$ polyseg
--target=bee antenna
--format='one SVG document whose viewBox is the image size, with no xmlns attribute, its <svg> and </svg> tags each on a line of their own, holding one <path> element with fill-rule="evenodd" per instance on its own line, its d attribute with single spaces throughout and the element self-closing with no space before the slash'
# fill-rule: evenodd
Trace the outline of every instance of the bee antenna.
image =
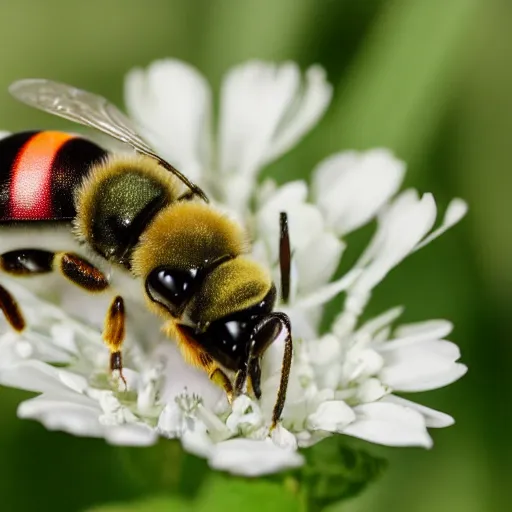
<svg viewBox="0 0 512 512">
<path fill-rule="evenodd" d="M 176 168 L 165 160 L 159 158 L 158 160 L 160 165 L 170 172 L 175 176 L 184 184 L 188 187 L 193 194 L 199 196 L 205 203 L 209 203 L 209 199 L 203 190 L 192 182 Z"/>
</svg>

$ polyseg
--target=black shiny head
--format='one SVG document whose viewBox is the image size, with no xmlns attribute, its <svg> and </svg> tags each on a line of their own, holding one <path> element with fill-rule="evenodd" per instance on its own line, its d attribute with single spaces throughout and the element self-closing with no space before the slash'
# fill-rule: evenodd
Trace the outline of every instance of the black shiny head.
<svg viewBox="0 0 512 512">
<path fill-rule="evenodd" d="M 273 310 L 276 298 L 276 290 L 273 284 L 270 290 L 263 300 L 247 309 L 226 316 L 211 323 L 204 332 L 198 332 L 192 327 L 181 325 L 179 327 L 204 348 L 211 355 L 226 368 L 235 371 L 247 362 L 251 341 L 251 335 L 256 325 Z"/>
<path fill-rule="evenodd" d="M 174 316 L 179 316 L 183 309 L 195 290 L 198 279 L 198 269 L 182 270 L 172 269 L 168 267 L 159 267 L 150 272 L 146 279 L 145 286 L 148 296 L 155 302 L 165 307 Z"/>
<path fill-rule="evenodd" d="M 104 180 L 99 187 L 93 205 L 93 210 L 90 214 L 92 219 L 91 232 L 91 243 L 94 249 L 111 261 L 127 264 L 130 255 L 140 236 L 154 216 L 168 203 L 168 195 L 163 185 L 149 175 L 132 170 L 126 170 L 126 172 L 115 174 Z"/>
</svg>

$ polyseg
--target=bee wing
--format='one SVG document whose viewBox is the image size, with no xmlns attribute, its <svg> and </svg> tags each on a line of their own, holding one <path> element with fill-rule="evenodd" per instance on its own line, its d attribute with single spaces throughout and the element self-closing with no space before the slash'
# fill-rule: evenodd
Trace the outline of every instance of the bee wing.
<svg viewBox="0 0 512 512">
<path fill-rule="evenodd" d="M 197 195 L 207 202 L 207 197 L 201 189 L 170 164 L 158 156 L 142 138 L 138 135 L 134 126 L 130 119 L 116 107 L 103 97 L 65 84 L 43 79 L 27 79 L 13 82 L 8 91 L 18 100 L 28 105 L 52 114 L 98 130 L 133 147 L 137 151 L 156 160 L 161 165 L 175 175 Z"/>
</svg>

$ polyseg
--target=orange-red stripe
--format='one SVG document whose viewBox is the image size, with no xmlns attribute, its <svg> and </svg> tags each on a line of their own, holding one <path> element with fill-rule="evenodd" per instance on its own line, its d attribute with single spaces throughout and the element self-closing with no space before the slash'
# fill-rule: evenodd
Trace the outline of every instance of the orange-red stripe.
<svg viewBox="0 0 512 512">
<path fill-rule="evenodd" d="M 67 142 L 77 136 L 61 132 L 53 131 L 43 131 L 33 136 L 20 150 L 12 167 L 9 210 L 12 219 L 27 220 L 38 220 L 52 218 L 52 196 L 51 192 L 52 166 L 59 149 Z"/>
</svg>

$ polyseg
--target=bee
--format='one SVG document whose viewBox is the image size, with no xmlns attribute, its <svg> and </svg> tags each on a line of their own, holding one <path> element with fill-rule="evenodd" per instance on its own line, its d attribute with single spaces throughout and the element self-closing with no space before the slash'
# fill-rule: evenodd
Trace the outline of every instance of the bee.
<svg viewBox="0 0 512 512">
<path fill-rule="evenodd" d="M 70 133 L 47 131 L 17 133 L 0 140 L 0 225 L 9 230 L 29 226 L 37 228 L 63 226 L 95 257 L 114 268 L 125 269 L 139 284 L 139 290 L 148 309 L 163 319 L 163 330 L 169 338 L 176 341 L 186 362 L 204 370 L 212 381 L 224 389 L 230 402 L 248 388 L 257 399 L 261 399 L 261 359 L 267 349 L 283 332 L 285 341 L 280 381 L 272 416 L 272 428 L 280 419 L 285 401 L 292 356 L 291 322 L 285 313 L 275 311 L 276 289 L 268 270 L 251 258 L 247 232 L 239 223 L 229 218 L 210 203 L 205 193 L 172 165 L 157 155 L 139 135 L 129 118 L 103 97 L 64 84 L 41 79 L 15 81 L 10 87 L 11 94 L 25 104 L 100 131 L 130 146 L 135 150 L 132 154 L 118 154 L 107 151 L 91 141 Z M 74 284 L 87 292 L 97 294 L 112 288 L 110 276 L 78 253 L 44 246 L 14 247 L 0 255 L 0 271 L 16 276 L 33 276 L 57 271 Z M 123 378 L 122 346 L 125 338 L 126 307 L 124 298 L 114 290 L 114 296 L 106 313 L 102 337 L 110 351 L 110 370 Z M 288 300 L 290 282 L 290 246 L 287 217 L 283 211 L 280 217 L 280 247 L 281 293 L 284 303 Z M 11 327 L 20 333 L 26 327 L 25 318 L 13 295 L 0 285 L 0 307 Z"/>
</svg>

